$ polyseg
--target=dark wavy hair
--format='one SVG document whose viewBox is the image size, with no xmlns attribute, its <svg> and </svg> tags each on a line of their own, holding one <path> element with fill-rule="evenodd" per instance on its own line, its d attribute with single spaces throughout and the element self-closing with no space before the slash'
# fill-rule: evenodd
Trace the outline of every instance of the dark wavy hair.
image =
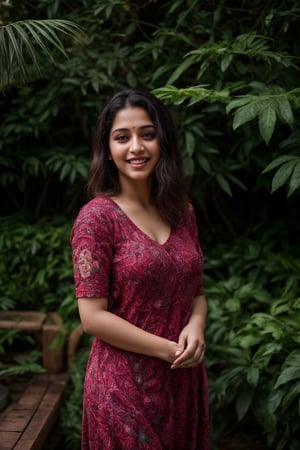
<svg viewBox="0 0 300 450">
<path fill-rule="evenodd" d="M 121 110 L 128 107 L 139 107 L 145 110 L 153 122 L 156 130 L 160 151 L 160 157 L 152 177 L 151 188 L 151 200 L 158 210 L 162 218 L 172 226 L 176 225 L 187 209 L 187 191 L 181 155 L 178 146 L 176 128 L 170 113 L 164 104 L 153 95 L 148 92 L 137 89 L 129 89 L 117 93 L 111 98 L 102 111 L 98 118 L 94 134 L 93 145 L 93 155 L 87 187 L 88 194 L 92 198 L 100 195 L 109 196 L 119 195 L 121 189 L 119 181 L 118 171 L 114 163 L 110 158 L 109 138 L 113 122 L 117 113 Z"/>
</svg>

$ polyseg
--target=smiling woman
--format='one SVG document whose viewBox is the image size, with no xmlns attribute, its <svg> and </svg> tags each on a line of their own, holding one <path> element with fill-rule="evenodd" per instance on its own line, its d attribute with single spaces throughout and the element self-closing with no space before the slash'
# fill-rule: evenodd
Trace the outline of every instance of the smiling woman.
<svg viewBox="0 0 300 450">
<path fill-rule="evenodd" d="M 93 158 L 87 186 L 88 193 L 91 198 L 102 195 L 117 196 L 120 192 L 119 174 L 116 166 L 111 160 L 110 140 L 113 122 L 120 111 L 129 107 L 142 109 L 151 118 L 150 123 L 154 126 L 156 137 L 159 147 L 160 157 L 152 177 L 150 189 L 151 202 L 155 203 L 160 215 L 170 224 L 177 222 L 182 216 L 187 207 L 186 185 L 183 173 L 183 164 L 176 137 L 176 128 L 169 112 L 157 98 L 146 92 L 135 90 L 118 92 L 105 107 L 99 117 L 96 127 L 93 144 Z"/>
<path fill-rule="evenodd" d="M 123 194 L 128 190 L 135 189 L 136 182 L 139 182 L 139 188 L 142 189 L 142 185 L 149 189 L 151 182 L 151 177 L 155 169 L 160 156 L 159 145 L 154 125 L 147 112 L 142 108 L 130 106 L 119 111 L 116 115 L 112 125 L 112 129 L 109 140 L 110 154 L 111 159 L 118 169 L 119 180 Z"/>
<path fill-rule="evenodd" d="M 83 329 L 94 337 L 86 372 L 83 405 L 82 448 L 92 450 L 108 449 L 209 450 L 208 388 L 204 363 L 205 345 L 204 333 L 207 307 L 202 284 L 203 256 L 198 240 L 197 229 L 193 208 L 186 197 L 180 152 L 177 147 L 175 127 L 167 109 L 153 95 L 137 90 L 128 90 L 116 94 L 109 102 L 100 115 L 95 133 L 94 152 L 88 187 L 93 197 L 80 211 L 73 227 L 71 239 L 73 254 L 75 285 L 79 311 Z"/>
</svg>

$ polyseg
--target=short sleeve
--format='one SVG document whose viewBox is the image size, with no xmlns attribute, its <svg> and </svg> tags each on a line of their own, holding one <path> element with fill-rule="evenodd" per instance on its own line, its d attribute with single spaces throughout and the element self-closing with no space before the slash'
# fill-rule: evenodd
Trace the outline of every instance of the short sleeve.
<svg viewBox="0 0 300 450">
<path fill-rule="evenodd" d="M 196 291 L 196 296 L 200 295 L 204 295 L 203 282 L 203 261 L 204 263 L 203 253 L 199 242 L 198 233 L 198 229 L 194 210 L 193 206 L 189 203 L 188 215 L 189 213 L 189 218 L 188 222 L 190 233 L 191 236 L 194 242 L 197 252 L 199 256 L 199 262 L 201 266 L 198 285 Z"/>
<path fill-rule="evenodd" d="M 106 211 L 101 208 L 101 204 L 92 200 L 81 209 L 73 226 L 71 234 L 71 243 L 76 297 L 79 298 L 87 297 L 92 298 L 108 298 L 110 282 L 110 275 L 113 256 L 113 228 L 112 220 L 107 216 Z"/>
</svg>

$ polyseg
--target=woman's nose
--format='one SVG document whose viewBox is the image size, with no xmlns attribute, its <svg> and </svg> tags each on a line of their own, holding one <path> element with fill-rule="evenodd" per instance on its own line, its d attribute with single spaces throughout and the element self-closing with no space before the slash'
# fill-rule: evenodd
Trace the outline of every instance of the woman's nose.
<svg viewBox="0 0 300 450">
<path fill-rule="evenodd" d="M 133 136 L 132 139 L 130 149 L 132 151 L 142 151 L 143 149 L 142 143 L 140 138 L 137 136 Z"/>
</svg>

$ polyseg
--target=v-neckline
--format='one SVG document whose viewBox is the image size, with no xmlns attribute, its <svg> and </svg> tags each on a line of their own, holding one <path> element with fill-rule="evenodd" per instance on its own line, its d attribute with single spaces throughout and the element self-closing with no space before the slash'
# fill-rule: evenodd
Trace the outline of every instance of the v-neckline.
<svg viewBox="0 0 300 450">
<path fill-rule="evenodd" d="M 162 243 L 159 242 L 148 234 L 134 222 L 122 208 L 115 200 L 110 197 L 105 197 L 107 198 L 114 204 L 117 209 L 121 212 L 128 222 L 129 223 L 138 231 L 142 234 L 149 240 L 153 242 L 162 247 L 164 247 L 169 241 L 172 235 L 172 228 L 171 226 L 169 234 L 166 240 Z"/>
</svg>

